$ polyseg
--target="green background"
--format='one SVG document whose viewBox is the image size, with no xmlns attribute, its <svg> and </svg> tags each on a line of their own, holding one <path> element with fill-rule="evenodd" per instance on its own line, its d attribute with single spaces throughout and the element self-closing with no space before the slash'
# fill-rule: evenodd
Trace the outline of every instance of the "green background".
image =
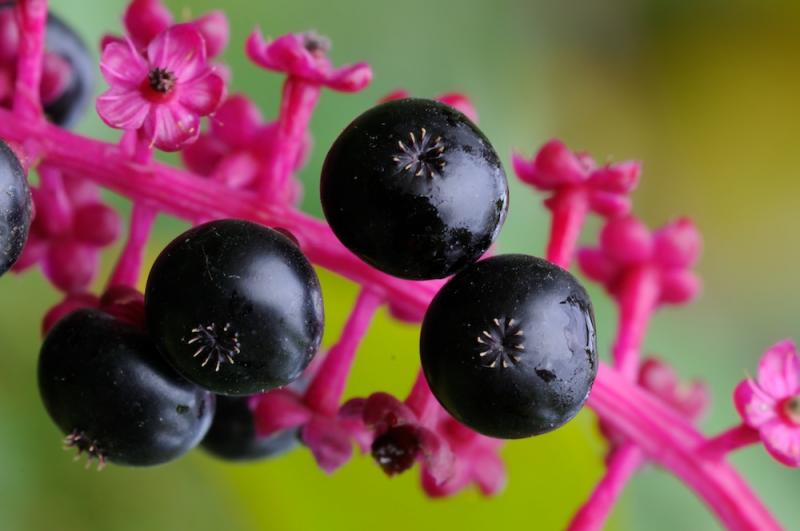
<svg viewBox="0 0 800 531">
<path fill-rule="evenodd" d="M 636 195 L 636 212 L 653 225 L 683 214 L 692 215 L 705 235 L 705 252 L 699 269 L 705 281 L 704 297 L 688 308 L 664 310 L 653 324 L 646 348 L 672 361 L 684 376 L 701 376 L 711 387 L 714 407 L 702 427 L 713 433 L 737 421 L 730 397 L 734 384 L 754 368 L 761 351 L 776 340 L 796 333 L 800 327 L 800 286 L 795 277 L 800 262 L 798 140 L 800 129 L 800 4 L 792 1 L 584 1 L 544 2 L 500 0 L 309 1 L 291 0 L 260 2 L 225 0 L 233 34 L 226 56 L 234 71 L 232 90 L 249 93 L 269 117 L 276 113 L 281 77 L 250 66 L 241 51 L 245 37 L 257 23 L 268 36 L 313 28 L 332 38 L 334 62 L 369 61 L 376 80 L 359 95 L 324 93 L 311 125 L 317 148 L 301 175 L 307 191 L 302 208 L 318 216 L 317 176 L 325 148 L 348 121 L 388 91 L 402 87 L 421 97 L 458 89 L 469 94 L 477 105 L 482 127 L 509 166 L 512 148 L 529 155 L 548 138 L 558 137 L 603 161 L 636 158 L 644 161 L 644 179 Z M 469 491 L 448 500 L 430 501 L 420 492 L 416 469 L 390 481 L 367 458 L 358 457 L 331 477 L 321 472 L 304 449 L 278 460 L 240 467 L 215 461 L 198 451 L 169 466 L 141 470 L 110 467 L 101 473 L 86 471 L 61 450 L 61 436 L 43 412 L 36 390 L 35 371 L 41 314 L 59 298 L 37 272 L 0 279 L 0 530 L 280 530 L 443 529 L 562 528 L 601 474 L 604 447 L 589 411 L 556 433 L 507 445 L 503 452 L 510 473 L 507 491 L 491 500 Z M 609 523 L 609 529 L 710 529 L 717 525 L 694 496 L 666 472 L 647 468 L 633 480 Z M 360 351 L 347 392 L 348 397 L 385 389 L 403 396 L 411 384 L 418 364 L 415 327 L 394 323 L 382 312 Z M 800 523 L 800 474 L 771 461 L 759 446 L 738 453 L 733 459 L 788 528 Z M 513 181 L 510 215 L 500 240 L 501 251 L 541 253 L 549 221 L 537 195 Z M 94 44 L 105 31 L 119 32 L 122 0 L 51 0 L 52 7 Z M 325 272 L 322 277 L 328 313 L 326 345 L 334 341 L 355 295 L 355 286 Z M 600 344 L 607 352 L 615 324 L 615 309 L 594 286 Z M 149 250 L 149 259 L 185 225 L 161 218 Z M 167 1 L 184 18 L 224 4 L 219 0 Z M 108 140 L 118 137 L 91 113 L 79 130 Z M 119 247 L 106 254 L 105 275 Z M 127 202 L 114 198 L 123 211 L 128 212 Z"/>
</svg>

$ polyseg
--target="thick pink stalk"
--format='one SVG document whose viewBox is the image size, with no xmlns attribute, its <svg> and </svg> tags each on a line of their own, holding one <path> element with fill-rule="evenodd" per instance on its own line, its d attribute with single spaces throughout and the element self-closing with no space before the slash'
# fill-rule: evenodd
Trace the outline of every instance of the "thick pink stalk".
<svg viewBox="0 0 800 531">
<path fill-rule="evenodd" d="M 575 249 L 584 223 L 589 210 L 587 191 L 581 187 L 569 187 L 557 192 L 546 202 L 552 213 L 551 231 L 547 251 L 547 260 L 563 268 L 568 269 L 575 254 Z"/>
<path fill-rule="evenodd" d="M 345 249 L 326 224 L 287 207 L 266 204 L 253 193 L 231 189 L 224 185 L 156 162 L 144 166 L 132 164 L 124 151 L 117 146 L 81 137 L 41 121 L 18 120 L 8 111 L 0 109 L 0 137 L 21 143 L 31 138 L 31 149 L 45 157 L 47 162 L 64 170 L 78 174 L 134 200 L 147 200 L 160 210 L 188 220 L 207 215 L 247 219 L 267 225 L 284 227 L 297 236 L 305 253 L 315 263 L 362 284 L 372 292 L 392 300 L 393 304 L 416 315 L 423 313 L 442 282 L 410 282 L 394 278 L 372 269 Z M 726 525 L 734 529 L 780 529 L 778 524 L 728 464 L 705 458 L 696 451 L 705 440 L 690 424 L 651 395 L 602 363 L 588 404 L 611 426 L 643 449 L 649 456 L 680 477 L 704 499 Z"/>
<path fill-rule="evenodd" d="M 741 424 L 725 431 L 707 440 L 700 449 L 707 458 L 716 458 L 720 459 L 729 453 L 747 446 L 760 442 L 760 435 L 757 430 L 745 424 Z"/>
<path fill-rule="evenodd" d="M 128 238 L 109 280 L 108 286 L 122 285 L 135 288 L 139 280 L 144 254 L 149 237 L 158 212 L 153 206 L 136 200 L 133 205 L 131 215 Z M 120 141 L 120 146 L 130 153 L 131 159 L 136 165 L 146 165 L 152 160 L 152 148 L 147 140 L 138 135 L 138 131 L 126 131 Z"/>
<path fill-rule="evenodd" d="M 40 90 L 44 53 L 46 24 L 48 9 L 48 0 L 20 0 L 17 5 L 16 12 L 19 28 L 19 42 L 16 80 L 13 104 L 13 109 L 17 117 L 24 116 L 31 119 L 39 118 L 42 114 L 42 108 L 40 98 Z"/>
<path fill-rule="evenodd" d="M 303 145 L 313 111 L 319 98 L 321 90 L 320 86 L 297 77 L 290 75 L 284 83 L 278 121 L 278 131 L 275 144 L 265 165 L 265 170 L 259 185 L 259 192 L 262 197 L 273 202 L 280 202 L 287 190 L 288 182 L 291 177 L 294 166 Z"/>
<path fill-rule="evenodd" d="M 304 396 L 304 400 L 311 409 L 326 415 L 333 416 L 337 412 L 355 356 L 357 349 L 367 330 L 376 311 L 383 301 L 382 297 L 364 287 L 359 294 L 354 306 L 338 341 L 329 351 L 323 361 Z"/>
<path fill-rule="evenodd" d="M 615 343 L 612 350 L 614 361 L 614 365 L 629 381 L 635 381 L 638 375 L 641 347 L 645 337 L 649 322 L 657 306 L 660 292 L 660 286 L 658 272 L 654 269 L 647 266 L 642 266 L 626 274 L 618 295 L 619 312 L 618 327 Z"/>
<path fill-rule="evenodd" d="M 613 451 L 608 460 L 607 470 L 604 476 L 596 486 L 589 499 L 575 515 L 568 528 L 571 531 L 593 531 L 603 529 L 606 521 L 628 481 L 643 462 L 641 450 L 635 445 L 626 441 Z"/>
</svg>

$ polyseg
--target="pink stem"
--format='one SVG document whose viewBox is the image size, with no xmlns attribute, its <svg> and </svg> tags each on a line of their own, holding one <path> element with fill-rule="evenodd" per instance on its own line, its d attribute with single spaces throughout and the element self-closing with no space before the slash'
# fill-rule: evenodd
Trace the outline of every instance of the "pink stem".
<svg viewBox="0 0 800 531">
<path fill-rule="evenodd" d="M 40 88 L 45 48 L 45 36 L 48 7 L 48 0 L 20 0 L 17 5 L 16 12 L 19 28 L 19 43 L 13 109 L 18 117 L 24 116 L 28 118 L 37 119 L 41 118 L 42 112 L 40 97 Z"/>
<path fill-rule="evenodd" d="M 128 238 L 109 280 L 108 287 L 119 285 L 136 287 L 140 277 L 144 254 L 148 240 L 158 212 L 152 205 L 135 200 L 132 208 Z M 147 140 L 139 136 L 136 131 L 126 131 L 120 141 L 120 146 L 131 154 L 131 158 L 134 163 L 141 165 L 146 165 L 152 160 L 152 149 Z"/>
<path fill-rule="evenodd" d="M 319 98 L 321 90 L 320 86 L 290 75 L 284 83 L 278 121 L 278 133 L 276 142 L 265 165 L 265 172 L 259 185 L 259 192 L 261 196 L 273 202 L 285 201 L 288 183 L 303 145 L 313 111 Z"/>
<path fill-rule="evenodd" d="M 589 209 L 588 200 L 585 189 L 578 187 L 572 187 L 556 192 L 546 203 L 552 214 L 553 220 L 551 226 L 551 231 L 547 251 L 547 260 L 563 268 L 568 269 L 575 254 L 575 249 Z"/>
<path fill-rule="evenodd" d="M 359 294 L 348 320 L 345 325 L 338 342 L 328 352 L 305 394 L 304 401 L 312 409 L 326 415 L 333 416 L 337 412 L 355 356 L 357 349 L 367 330 L 376 311 L 384 299 L 365 287 Z"/>
<path fill-rule="evenodd" d="M 423 371 L 419 370 L 413 387 L 404 403 L 413 411 L 423 424 L 430 424 L 434 422 L 438 411 L 438 403 L 431 391 L 429 387 Z"/>
<path fill-rule="evenodd" d="M 756 443 L 760 442 L 760 435 L 758 431 L 751 427 L 744 424 L 741 424 L 723 432 L 707 440 L 701 447 L 701 452 L 709 458 L 723 459 L 726 454 Z"/>
<path fill-rule="evenodd" d="M 575 515 L 568 528 L 571 531 L 587 531 L 602 530 L 609 515 L 622 492 L 626 484 L 643 462 L 643 453 L 636 445 L 626 441 L 613 451 L 609 457 L 607 471 L 595 488 L 588 500 Z"/>
<path fill-rule="evenodd" d="M 42 163 L 37 169 L 40 178 L 39 187 L 40 193 L 47 194 L 54 200 L 47 205 L 47 217 L 50 222 L 56 225 L 67 232 L 72 222 L 72 206 L 66 192 L 61 171 L 57 168 Z"/>
<path fill-rule="evenodd" d="M 359 283 L 385 299 L 391 299 L 394 305 L 416 315 L 422 314 L 442 282 L 410 282 L 394 278 L 372 269 L 345 249 L 326 224 L 290 208 L 265 203 L 254 194 L 229 188 L 222 184 L 155 162 L 144 166 L 133 164 L 119 147 L 73 134 L 42 121 L 18 120 L 7 110 L 0 109 L 0 137 L 21 143 L 32 138 L 35 152 L 44 155 L 47 161 L 63 170 L 80 175 L 134 200 L 146 200 L 162 211 L 189 220 L 206 215 L 247 219 L 267 225 L 284 227 L 297 236 L 306 255 L 315 263 Z M 663 466 L 685 480 L 725 523 L 734 529 L 780 529 L 778 524 L 728 464 L 705 458 L 695 450 L 705 440 L 687 421 L 661 404 L 651 395 L 602 363 L 588 404 L 607 422 Z"/>
<path fill-rule="evenodd" d="M 624 278 L 618 298 L 618 302 L 620 309 L 616 339 L 612 350 L 614 359 L 614 365 L 629 381 L 635 381 L 638 375 L 641 348 L 649 322 L 656 308 L 660 294 L 660 286 L 657 271 L 648 267 L 641 267 L 628 272 Z"/>
</svg>

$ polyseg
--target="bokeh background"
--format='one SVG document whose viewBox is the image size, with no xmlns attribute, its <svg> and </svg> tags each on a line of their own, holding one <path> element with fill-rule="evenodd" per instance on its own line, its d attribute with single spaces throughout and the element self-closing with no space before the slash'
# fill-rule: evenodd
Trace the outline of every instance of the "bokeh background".
<svg viewBox="0 0 800 531">
<path fill-rule="evenodd" d="M 391 89 L 404 88 L 421 97 L 458 89 L 469 94 L 477 105 L 482 127 L 509 166 L 512 148 L 529 155 L 548 138 L 557 137 L 604 160 L 642 159 L 645 177 L 636 195 L 636 213 L 656 226 L 684 213 L 694 217 L 705 236 L 705 253 L 699 268 L 706 284 L 702 299 L 686 309 L 663 311 L 654 322 L 646 349 L 670 360 L 685 377 L 702 377 L 712 389 L 713 407 L 702 428 L 716 433 L 737 420 L 729 397 L 734 384 L 754 368 L 759 354 L 775 340 L 800 333 L 800 284 L 796 278 L 800 261 L 800 171 L 798 167 L 800 128 L 800 4 L 793 0 L 731 1 L 617 0 L 604 2 L 508 0 L 406 0 L 402 2 L 298 0 L 170 0 L 165 2 L 184 18 L 224 5 L 232 24 L 232 41 L 225 58 L 234 68 L 233 90 L 251 94 L 269 117 L 276 113 L 281 78 L 250 66 L 241 51 L 245 37 L 257 23 L 269 36 L 312 28 L 333 38 L 335 62 L 370 61 L 375 71 L 375 82 L 360 95 L 324 94 L 312 124 L 317 149 L 301 176 L 307 191 L 302 208 L 319 216 L 317 179 L 325 148 L 348 121 Z M 320 472 L 303 449 L 274 461 L 245 466 L 220 463 L 197 451 L 169 466 L 138 470 L 110 467 L 101 473 L 86 471 L 61 450 L 61 437 L 40 406 L 35 378 L 40 316 L 59 298 L 36 270 L 21 277 L 7 275 L 0 284 L 0 530 L 226 530 L 499 529 L 510 527 L 561 529 L 602 472 L 603 444 L 590 411 L 553 434 L 506 445 L 510 483 L 505 493 L 492 500 L 467 492 L 448 500 L 430 501 L 420 492 L 416 470 L 389 481 L 367 458 L 358 457 L 332 477 Z M 713 529 L 718 525 L 691 493 L 664 471 L 647 468 L 629 485 L 609 524 L 609 529 Z M 417 328 L 393 322 L 381 312 L 358 357 L 347 394 L 360 396 L 379 389 L 405 394 L 417 368 Z M 740 451 L 733 459 L 788 528 L 800 528 L 800 474 L 772 462 L 760 447 Z M 510 215 L 500 240 L 500 251 L 538 253 L 544 248 L 548 219 L 537 195 L 513 182 Z M 94 45 L 104 31 L 119 31 L 123 0 L 51 0 L 52 8 Z M 326 344 L 333 342 L 356 293 L 354 285 L 325 272 L 322 277 L 328 312 Z M 598 315 L 599 342 L 606 352 L 611 342 L 616 313 L 599 289 L 592 288 Z M 162 218 L 153 239 L 149 259 L 186 225 Z M 117 138 L 91 112 L 79 130 L 106 139 Z M 121 210 L 128 212 L 127 202 L 114 197 Z M 107 255 L 104 273 L 117 253 Z"/>
</svg>

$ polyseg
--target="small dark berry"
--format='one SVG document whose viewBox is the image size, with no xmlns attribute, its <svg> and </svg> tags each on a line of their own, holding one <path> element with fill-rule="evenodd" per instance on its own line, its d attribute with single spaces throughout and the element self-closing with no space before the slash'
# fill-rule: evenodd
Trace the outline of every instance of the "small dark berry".
<svg viewBox="0 0 800 531">
<path fill-rule="evenodd" d="M 374 440 L 371 449 L 372 456 L 386 474 L 390 476 L 401 473 L 412 467 L 421 449 L 419 438 L 415 427 L 407 425 L 393 426 Z"/>
<path fill-rule="evenodd" d="M 592 304 L 585 290 L 570 273 L 544 260 L 526 255 L 500 255 L 473 264 L 453 277 L 434 298 L 423 321 L 420 344 L 422 365 L 431 390 L 446 409 L 460 422 L 485 435 L 501 438 L 519 438 L 548 432 L 564 424 L 575 416 L 586 400 L 597 372 L 596 336 Z"/>
<path fill-rule="evenodd" d="M 106 460 L 119 464 L 138 466 L 156 465 L 175 459 L 196 446 L 207 432 L 214 413 L 214 395 L 180 377 L 158 353 L 153 343 L 145 333 L 98 310 L 82 308 L 59 320 L 47 335 L 40 352 L 38 375 L 40 393 L 48 413 L 66 436 L 65 444 L 98 460 L 101 466 Z"/>
<path fill-rule="evenodd" d="M 287 384 L 299 377 L 319 349 L 323 328 L 323 310 L 320 284 L 313 267 L 293 242 L 275 230 L 248 221 L 218 220 L 193 228 L 178 237 L 163 250 L 150 272 L 145 293 L 145 313 L 149 330 L 165 357 L 184 377 L 218 394 L 235 395 L 251 395 Z"/>
<path fill-rule="evenodd" d="M 16 156 L 6 143 L 0 140 L 0 276 L 8 271 L 20 256 L 28 236 L 32 214 L 32 205 L 30 192 L 25 172 Z"/>
<path fill-rule="evenodd" d="M 325 215 L 333 231 L 346 247 L 372 266 L 398 277 L 417 280 L 446 277 L 478 259 L 490 246 L 498 234 L 506 215 L 508 204 L 508 185 L 499 159 L 489 141 L 467 117 L 451 107 L 434 101 L 419 99 L 402 99 L 381 104 L 358 117 L 341 133 L 328 152 L 321 175 L 321 200 Z"/>
</svg>

